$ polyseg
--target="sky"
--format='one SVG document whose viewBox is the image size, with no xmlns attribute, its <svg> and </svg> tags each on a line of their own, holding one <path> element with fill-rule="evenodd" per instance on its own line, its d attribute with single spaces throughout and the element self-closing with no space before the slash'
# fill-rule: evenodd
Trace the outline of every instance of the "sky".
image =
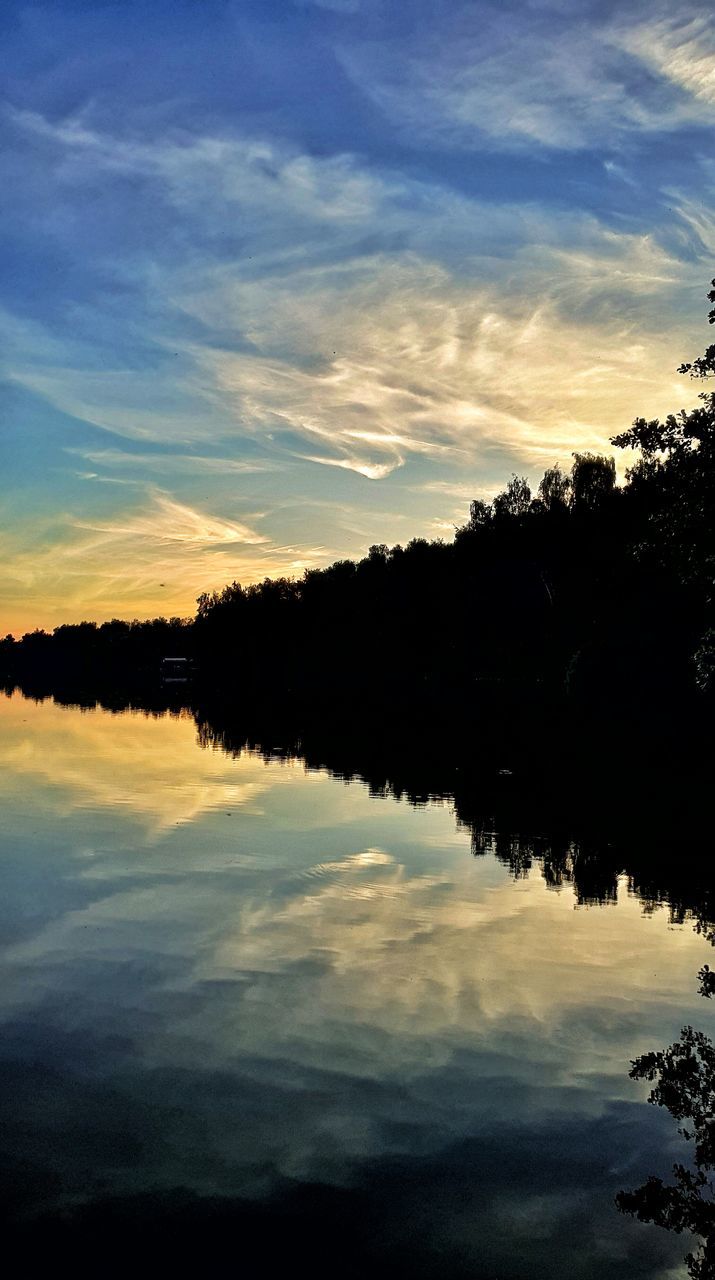
<svg viewBox="0 0 715 1280">
<path fill-rule="evenodd" d="M 5 0 L 0 13 L 0 548 L 0 632 L 92 618 L 192 615 L 199 592 L 365 554 L 370 543 L 453 536 L 473 497 L 491 498 L 515 472 L 537 484 L 542 469 L 585 449 L 611 452 L 608 439 L 639 415 L 656 416 L 695 403 L 697 389 L 675 371 L 708 344 L 705 298 L 715 259 L 715 24 L 710 3 L 545 0 L 59 0 L 46 4 Z"/>
</svg>

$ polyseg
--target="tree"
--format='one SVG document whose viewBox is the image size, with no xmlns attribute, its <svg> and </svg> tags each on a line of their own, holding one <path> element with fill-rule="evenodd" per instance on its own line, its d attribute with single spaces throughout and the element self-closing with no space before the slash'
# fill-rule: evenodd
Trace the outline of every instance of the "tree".
<svg viewBox="0 0 715 1280">
<path fill-rule="evenodd" d="M 389 547 L 385 544 L 374 544 L 369 547 L 368 554 L 368 560 L 373 564 L 386 564 L 389 558 Z"/>
<path fill-rule="evenodd" d="M 547 511 L 563 510 L 567 507 L 571 483 L 570 477 L 561 471 L 558 465 L 546 470 L 539 486 L 539 498 Z"/>
<path fill-rule="evenodd" d="M 587 453 L 573 453 L 574 461 L 571 472 L 571 486 L 573 506 L 577 509 L 587 508 L 592 509 L 601 505 L 611 494 L 615 487 L 616 477 L 615 458 Z"/>
<path fill-rule="evenodd" d="M 709 378 L 715 374 L 715 345 L 711 345 L 706 350 L 703 355 L 692 362 L 687 362 L 680 366 L 678 371 L 684 374 L 690 374 L 694 377 Z M 710 303 L 715 303 L 715 278 L 711 282 L 711 289 L 707 296 Z M 715 324 L 715 305 L 709 312 L 708 319 L 710 324 Z"/>
<path fill-rule="evenodd" d="M 506 490 L 496 497 L 493 504 L 494 515 L 499 518 L 521 516 L 528 512 L 531 501 L 531 491 L 527 479 L 513 474 L 507 486 Z"/>
<path fill-rule="evenodd" d="M 668 415 L 664 420 L 637 418 L 629 430 L 613 438 L 612 443 L 619 447 L 640 450 L 640 457 L 629 473 L 630 486 L 646 512 L 647 525 L 640 551 L 690 586 L 702 603 L 702 632 L 693 656 L 697 682 L 702 689 L 712 688 L 715 675 L 715 621 L 713 617 L 712 581 L 715 576 L 715 485 L 715 392 L 700 394 L 700 405 L 691 410 Z M 705 379 L 715 375 L 715 345 L 707 348 L 702 357 L 680 366 L 679 371 L 697 379 Z M 715 323 L 715 306 L 709 313 L 709 323 Z M 714 286 L 707 297 L 715 303 Z"/>
<path fill-rule="evenodd" d="M 492 506 L 482 500 L 476 499 L 470 503 L 470 519 L 467 527 L 473 530 L 485 526 L 491 518 L 492 514 Z"/>
</svg>

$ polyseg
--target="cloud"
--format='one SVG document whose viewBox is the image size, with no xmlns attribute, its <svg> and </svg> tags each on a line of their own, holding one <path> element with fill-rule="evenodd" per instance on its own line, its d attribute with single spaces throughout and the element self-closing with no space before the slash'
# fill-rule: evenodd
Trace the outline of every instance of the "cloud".
<svg viewBox="0 0 715 1280">
<path fill-rule="evenodd" d="M 144 508 L 123 511 L 107 519 L 67 515 L 31 538 L 26 524 L 3 538 L 4 587 L 0 603 L 19 619 L 12 626 L 18 631 L 29 625 L 51 626 L 85 617 L 101 620 L 115 616 L 192 613 L 196 597 L 203 591 L 218 588 L 235 579 L 251 582 L 275 573 L 296 573 L 327 560 L 326 548 L 279 544 L 243 523 L 211 515 L 157 490 Z"/>
<path fill-rule="evenodd" d="M 194 453 L 179 454 L 167 452 L 155 453 L 133 453 L 119 449 L 75 449 L 67 447 L 67 453 L 77 453 L 88 462 L 98 466 L 139 470 L 144 474 L 154 471 L 166 472 L 168 468 L 174 473 L 209 473 L 245 475 L 254 475 L 276 470 L 278 464 L 269 460 L 251 461 L 229 457 L 202 455 Z M 116 481 L 118 483 L 139 483 L 139 481 Z M 106 481 L 110 477 L 100 477 Z"/>
<path fill-rule="evenodd" d="M 79 519 L 75 521 L 76 528 L 89 530 L 112 537 L 149 539 L 161 544 L 179 543 L 197 547 L 239 543 L 252 546 L 268 543 L 269 539 L 242 524 L 217 518 L 198 511 L 160 492 L 154 494 L 154 505 L 152 511 L 105 523 L 93 523 Z"/>
<path fill-rule="evenodd" d="M 659 76 L 683 91 L 690 101 L 689 110 L 696 115 L 701 112 L 704 121 L 715 117 L 715 37 L 711 13 L 690 15 L 684 14 L 671 14 L 624 29 L 616 38 L 616 42 Z"/>
<path fill-rule="evenodd" d="M 214 293 L 195 299 L 198 315 L 215 306 L 224 316 L 239 315 L 251 339 L 252 352 L 194 351 L 245 429 L 321 442 L 322 449 L 300 450 L 302 456 L 379 478 L 420 454 L 460 464 L 476 463 L 490 448 L 508 449 L 516 460 L 534 466 L 568 456 L 575 447 L 606 447 L 609 435 L 638 412 L 659 412 L 688 393 L 675 376 L 672 338 L 641 332 L 636 319 L 644 297 L 666 295 L 679 274 L 678 264 L 650 239 L 609 233 L 584 248 L 542 249 L 537 269 L 525 260 L 520 295 L 508 299 L 496 287 L 455 280 L 452 273 L 414 255 L 366 260 L 341 267 L 339 272 L 305 269 L 251 284 L 227 281 Z M 326 354 L 306 360 L 306 348 Z M 628 317 L 628 295 L 633 303 L 633 318 Z"/>
<path fill-rule="evenodd" d="M 676 252 L 652 237 L 604 227 L 592 216 L 480 201 L 393 173 L 369 172 L 352 156 L 308 157 L 289 147 L 245 139 L 204 137 L 127 143 L 98 133 L 80 119 L 56 125 L 25 113 L 21 125 L 96 166 L 150 176 L 192 228 L 226 224 L 240 209 L 252 254 L 233 259 L 200 254 L 144 272 L 153 296 L 153 349 L 174 352 L 171 370 L 99 369 L 41 361 L 31 330 L 23 341 L 35 354 L 15 361 L 14 376 L 70 413 L 130 438 L 185 443 L 250 440 L 279 454 L 381 480 L 420 455 L 456 463 L 476 462 L 497 445 L 522 465 L 566 455 L 575 447 L 604 447 L 609 434 L 636 415 L 668 409 L 678 381 L 668 373 L 680 354 L 667 357 L 659 325 L 647 324 L 647 299 L 667 299 L 681 287 L 686 266 Z M 400 247 L 369 252 L 364 241 L 379 225 L 382 238 L 399 236 Z"/>
<path fill-rule="evenodd" d="M 354 14 L 360 11 L 360 0 L 293 0 L 300 7 L 308 7 L 312 6 L 342 14 Z"/>
<path fill-rule="evenodd" d="M 386 463 L 370 463 L 357 457 L 331 458 L 324 455 L 298 455 L 306 461 L 322 465 L 336 467 L 356 472 L 368 479 L 375 480 L 383 479 L 397 466 L 402 465 L 403 460 L 401 456 L 397 455 L 394 461 Z"/>
<path fill-rule="evenodd" d="M 185 134 L 177 140 L 171 137 L 129 141 L 89 127 L 81 115 L 56 124 L 36 112 L 15 110 L 9 116 L 20 129 L 62 147 L 62 158 L 57 173 L 64 187 L 94 184 L 98 167 L 114 175 L 133 175 L 161 181 L 174 205 L 201 217 L 204 226 L 222 218 L 227 207 L 236 206 L 259 213 L 268 220 L 268 228 L 285 221 L 287 211 L 292 219 L 339 225 L 360 221 L 375 210 L 376 201 L 383 195 L 383 184 L 347 153 L 316 158 L 280 141 L 228 133 L 224 136 Z"/>
<path fill-rule="evenodd" d="M 492 144 L 569 150 L 590 147 L 617 150 L 634 134 L 677 129 L 688 123 L 712 123 L 715 104 L 712 33 L 704 10 L 685 10 L 685 17 L 666 14 L 641 22 L 639 5 L 624 6 L 615 19 L 581 4 L 566 7 L 547 5 L 520 5 L 517 19 L 512 7 L 502 11 L 484 6 L 440 5 L 425 32 L 424 19 L 397 40 L 345 44 L 338 53 L 345 70 L 391 119 L 415 138 L 451 147 L 477 149 Z"/>
</svg>

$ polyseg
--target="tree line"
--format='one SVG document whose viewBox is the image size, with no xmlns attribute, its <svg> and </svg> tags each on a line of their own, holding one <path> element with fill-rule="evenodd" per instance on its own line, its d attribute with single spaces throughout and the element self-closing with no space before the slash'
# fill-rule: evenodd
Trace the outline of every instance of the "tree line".
<svg viewBox="0 0 715 1280">
<path fill-rule="evenodd" d="M 390 698 L 429 708 L 477 703 L 529 707 L 538 715 L 564 700 L 579 706 L 636 707 L 639 713 L 712 691 L 715 668 L 715 623 L 713 619 L 713 443 L 715 439 L 715 393 L 704 392 L 697 408 L 650 421 L 641 418 L 611 443 L 635 456 L 622 485 L 617 484 L 614 457 L 575 452 L 570 470 L 549 467 L 534 494 L 525 478 L 515 475 L 491 503 L 476 499 L 452 542 L 415 538 L 405 546 L 373 545 L 362 560 L 341 560 L 295 579 L 280 577 L 245 586 L 237 582 L 198 597 L 196 617 L 67 625 L 0 641 L 0 670 L 6 679 L 77 672 L 89 678 L 154 679 L 163 656 L 193 656 L 201 678 L 234 689 L 270 689 L 272 695 L 300 700 Z M 715 345 L 680 371 L 698 379 L 715 375 Z"/>
</svg>

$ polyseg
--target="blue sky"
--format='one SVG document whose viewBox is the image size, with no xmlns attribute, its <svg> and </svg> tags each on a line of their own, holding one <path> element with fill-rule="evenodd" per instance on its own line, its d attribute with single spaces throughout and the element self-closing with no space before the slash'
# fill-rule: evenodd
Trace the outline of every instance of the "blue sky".
<svg viewBox="0 0 715 1280">
<path fill-rule="evenodd" d="M 13 631 L 87 617 L 191 614 L 198 591 L 364 553 L 371 542 L 451 535 L 473 496 L 491 496 L 514 471 L 532 478 L 579 447 L 600 449 L 637 414 L 655 415 L 693 402 L 696 390 L 674 372 L 708 341 L 704 300 L 714 256 L 715 31 L 709 5 L 525 0 L 499 4 L 430 0 L 172 0 L 6 3 L 0 16 L 0 219 L 3 586 L 0 590 L 0 629 Z"/>
</svg>

